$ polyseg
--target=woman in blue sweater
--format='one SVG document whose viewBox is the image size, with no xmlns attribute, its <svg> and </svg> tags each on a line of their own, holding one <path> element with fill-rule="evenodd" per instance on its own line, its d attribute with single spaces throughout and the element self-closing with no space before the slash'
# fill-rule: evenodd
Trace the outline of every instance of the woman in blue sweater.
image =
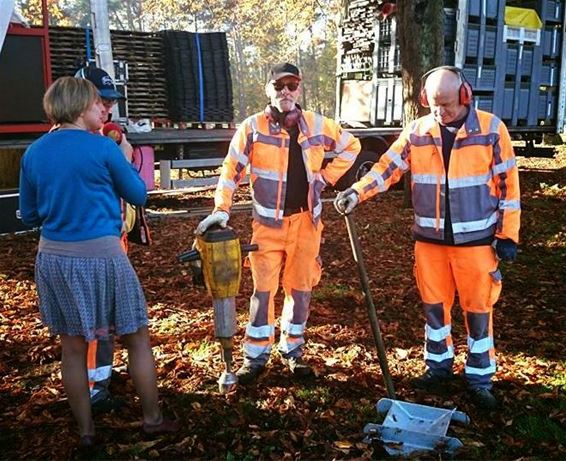
<svg viewBox="0 0 566 461">
<path fill-rule="evenodd" d="M 53 335 L 61 335 L 62 351 L 62 378 L 71 408 L 79 426 L 80 446 L 86 447 L 94 445 L 94 424 L 92 419 L 86 363 L 87 341 L 113 333 L 121 336 L 128 350 L 129 370 L 142 404 L 143 416 L 143 430 L 147 433 L 173 432 L 179 428 L 175 422 L 163 418 L 159 405 L 154 361 L 149 339 L 146 303 L 139 281 L 120 243 L 121 219 L 120 198 L 135 205 L 143 205 L 147 197 L 144 182 L 111 139 L 90 133 L 100 129 L 102 105 L 97 89 L 90 81 L 63 76 L 49 88 L 44 97 L 44 109 L 49 118 L 61 128 L 43 136 L 31 145 L 22 158 L 20 180 L 20 209 L 23 222 L 30 226 L 42 226 L 35 271 L 41 317 Z"/>
</svg>

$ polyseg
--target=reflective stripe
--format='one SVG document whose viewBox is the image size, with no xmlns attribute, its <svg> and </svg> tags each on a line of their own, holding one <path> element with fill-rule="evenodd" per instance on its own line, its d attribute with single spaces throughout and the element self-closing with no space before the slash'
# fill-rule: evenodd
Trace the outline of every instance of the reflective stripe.
<svg viewBox="0 0 566 461">
<path fill-rule="evenodd" d="M 219 181 L 218 182 L 217 188 L 227 188 L 233 191 L 236 189 L 236 183 L 232 180 L 225 178 L 220 177 Z"/>
<path fill-rule="evenodd" d="M 491 133 L 499 134 L 498 133 L 500 124 L 502 123 L 500 119 L 496 117 L 492 117 L 490 124 L 489 131 Z"/>
<path fill-rule="evenodd" d="M 277 181 L 279 180 L 280 173 L 276 171 L 270 170 L 262 169 L 252 166 L 251 168 L 251 172 L 259 177 L 266 179 Z M 286 179 L 285 177 L 284 177 L 282 179 L 285 183 Z"/>
<path fill-rule="evenodd" d="M 423 184 L 432 184 L 436 185 L 437 183 L 441 184 L 445 184 L 445 179 L 444 175 L 421 174 L 414 174 L 410 176 L 414 183 Z"/>
<path fill-rule="evenodd" d="M 377 182 L 378 189 L 381 191 L 385 191 L 384 181 L 381 175 L 373 171 L 370 171 L 366 176 L 370 177 L 371 178 Z"/>
<path fill-rule="evenodd" d="M 454 358 L 454 350 L 453 346 L 448 346 L 448 351 L 442 354 L 434 354 L 429 352 L 425 350 L 425 360 L 431 360 L 435 362 L 441 362 L 448 359 Z"/>
<path fill-rule="evenodd" d="M 230 147 L 229 151 L 229 155 L 239 163 L 240 163 L 244 165 L 248 164 L 249 158 L 242 153 L 237 150 L 233 147 Z"/>
<path fill-rule="evenodd" d="M 470 353 L 483 353 L 488 351 L 494 348 L 494 342 L 492 337 L 487 337 L 480 340 L 475 340 L 468 336 L 467 343 Z"/>
<path fill-rule="evenodd" d="M 390 149 L 387 153 L 393 163 L 404 171 L 408 170 L 409 166 L 408 165 L 402 158 L 399 154 L 391 150 Z"/>
<path fill-rule="evenodd" d="M 452 189 L 459 188 L 476 186 L 485 184 L 492 178 L 492 174 L 490 173 L 483 175 L 473 176 L 458 178 L 449 178 L 449 187 Z"/>
<path fill-rule="evenodd" d="M 350 152 L 346 151 L 342 151 L 337 157 L 344 160 L 351 162 L 355 160 L 357 155 L 357 154 Z"/>
<path fill-rule="evenodd" d="M 520 210 L 521 208 L 520 204 L 520 200 L 501 200 L 499 203 L 499 209 L 509 209 Z"/>
<path fill-rule="evenodd" d="M 453 222 L 452 225 L 454 233 L 458 233 L 471 232 L 483 230 L 488 228 L 497 222 L 498 213 L 494 212 L 488 219 L 483 219 L 483 220 L 463 222 L 457 223 Z"/>
<path fill-rule="evenodd" d="M 89 381 L 93 381 L 95 382 L 102 381 L 111 377 L 112 369 L 112 365 L 99 367 L 95 369 L 88 369 L 88 377 Z"/>
<path fill-rule="evenodd" d="M 259 339 L 268 338 L 274 336 L 275 332 L 275 327 L 271 325 L 266 325 L 257 327 L 250 324 L 248 324 L 246 328 L 246 335 L 250 337 L 255 339 Z"/>
<path fill-rule="evenodd" d="M 493 374 L 496 372 L 496 363 L 494 359 L 490 360 L 490 366 L 486 368 L 477 368 L 466 366 L 465 367 L 465 374 L 470 374 L 484 376 L 484 375 Z"/>
<path fill-rule="evenodd" d="M 319 202 L 314 208 L 312 211 L 313 215 L 314 216 L 316 217 L 321 215 L 322 209 L 322 203 Z"/>
<path fill-rule="evenodd" d="M 447 325 L 441 328 L 437 329 L 432 328 L 430 325 L 426 324 L 425 327 L 425 337 L 430 340 L 438 342 L 445 340 L 451 333 L 451 325 Z"/>
<path fill-rule="evenodd" d="M 431 218 L 421 217 L 417 215 L 415 215 L 415 222 L 418 226 L 426 228 L 436 228 L 436 224 L 437 222 L 436 218 Z M 441 218 L 440 217 L 438 227 L 439 225 L 439 229 L 444 229 L 444 218 Z"/>
<path fill-rule="evenodd" d="M 322 115 L 315 112 L 314 117 L 314 122 L 313 131 L 309 134 L 312 136 L 317 136 L 323 134 L 323 126 L 324 120 Z"/>
<path fill-rule="evenodd" d="M 279 147 L 283 144 L 287 147 L 289 144 L 289 140 L 276 136 L 266 135 L 258 131 L 255 135 L 256 142 Z"/>
<path fill-rule="evenodd" d="M 336 149 L 335 147 L 336 152 L 343 153 L 345 148 L 349 142 L 351 137 L 350 133 L 346 131 L 343 131 L 340 137 L 340 138 L 336 144 Z"/>
<path fill-rule="evenodd" d="M 282 219 L 284 210 L 279 210 L 279 212 L 276 216 L 276 210 L 274 209 L 267 208 L 260 205 L 257 202 L 253 204 L 253 205 L 256 211 L 259 215 L 267 218 L 278 219 Z"/>
<path fill-rule="evenodd" d="M 509 170 L 515 166 L 516 164 L 516 158 L 512 158 L 507 160 L 492 167 L 493 174 L 497 175 L 505 172 Z"/>
<path fill-rule="evenodd" d="M 243 347 L 245 357 L 253 358 L 257 358 L 263 354 L 269 354 L 273 345 L 270 344 L 263 346 L 253 344 L 246 340 Z"/>
<path fill-rule="evenodd" d="M 306 327 L 306 322 L 301 324 L 295 324 L 291 323 L 288 321 L 281 323 L 281 330 L 289 335 L 298 336 L 303 335 Z"/>
</svg>

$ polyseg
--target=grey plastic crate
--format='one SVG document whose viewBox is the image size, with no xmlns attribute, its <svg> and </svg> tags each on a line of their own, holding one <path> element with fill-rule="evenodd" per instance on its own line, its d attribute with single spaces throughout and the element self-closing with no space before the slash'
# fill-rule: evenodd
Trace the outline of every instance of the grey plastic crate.
<svg viewBox="0 0 566 461">
<path fill-rule="evenodd" d="M 557 63 L 543 63 L 542 68 L 541 66 L 540 83 L 541 85 L 550 86 L 556 86 L 558 82 L 558 74 L 559 72 Z"/>
<path fill-rule="evenodd" d="M 557 58 L 560 53 L 562 35 L 559 29 L 555 27 L 546 27 L 543 32 L 542 45 L 543 43 L 543 55 L 552 58 Z"/>
<path fill-rule="evenodd" d="M 546 0 L 546 10 L 545 15 L 543 19 L 547 21 L 552 21 L 561 22 L 563 14 L 564 3 L 560 1 L 550 0 Z"/>
<path fill-rule="evenodd" d="M 485 3 L 486 7 L 486 11 L 483 12 L 483 16 L 490 18 L 494 18 L 497 16 L 498 4 L 498 0 L 486 0 Z M 481 8 L 482 0 L 469 0 L 468 7 L 468 12 L 469 16 L 481 16 Z"/>
<path fill-rule="evenodd" d="M 538 114 L 538 119 L 547 121 L 555 119 L 556 93 L 553 91 L 539 91 Z"/>
<path fill-rule="evenodd" d="M 479 25 L 469 24 L 468 27 L 466 45 L 466 53 L 467 57 L 476 57 L 479 55 L 480 31 Z M 484 47 L 483 54 L 484 58 L 488 58 L 491 59 L 495 57 L 496 43 L 496 26 L 488 26 L 485 28 Z"/>
</svg>

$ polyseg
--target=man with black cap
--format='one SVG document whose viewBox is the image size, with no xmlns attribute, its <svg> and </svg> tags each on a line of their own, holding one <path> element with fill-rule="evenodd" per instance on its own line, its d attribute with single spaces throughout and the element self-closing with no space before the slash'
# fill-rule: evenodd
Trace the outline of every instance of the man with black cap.
<svg viewBox="0 0 566 461">
<path fill-rule="evenodd" d="M 104 109 L 101 114 L 102 122 L 106 125 L 103 129 L 103 133 L 113 138 L 118 144 L 127 159 L 131 160 L 133 149 L 119 126 L 111 122 L 112 114 L 112 108 L 117 104 L 119 100 L 126 100 L 125 96 L 117 90 L 113 80 L 107 72 L 100 68 L 93 66 L 85 66 L 76 72 L 75 77 L 89 80 L 95 85 L 101 98 Z M 118 136 L 113 134 L 118 131 Z"/>
<path fill-rule="evenodd" d="M 103 412 L 118 408 L 123 404 L 122 400 L 111 396 L 109 386 L 112 372 L 114 349 L 114 336 L 110 333 L 106 338 L 90 341 L 88 345 L 87 363 L 91 401 L 94 410 Z M 102 69 L 92 66 L 82 67 L 75 75 L 76 78 L 86 79 L 92 82 L 98 90 L 104 108 L 101 112 L 101 121 L 105 124 L 101 132 L 115 140 L 126 158 L 131 162 L 133 149 L 118 125 L 111 123 L 112 109 L 118 101 L 126 98 L 116 88 L 112 79 L 108 73 Z M 127 233 L 131 226 L 132 210 L 131 206 L 123 202 L 122 206 L 124 223 L 122 231 L 122 244 L 126 252 L 127 249 Z M 113 134 L 117 132 L 118 136 Z"/>
<path fill-rule="evenodd" d="M 226 227 L 235 190 L 249 168 L 253 202 L 253 228 L 252 243 L 258 244 L 259 250 L 249 254 L 254 285 L 254 291 L 250 301 L 250 320 L 247 326 L 244 344 L 244 363 L 237 373 L 240 384 L 253 383 L 266 367 L 275 337 L 274 297 L 279 288 L 280 273 L 283 268 L 282 284 L 285 294 L 281 323 L 281 334 L 278 349 L 294 377 L 312 376 L 312 369 L 303 360 L 304 333 L 308 317 L 312 288 L 318 284 L 322 272 L 319 255 L 322 227 L 320 219 L 322 210 L 321 193 L 328 184 L 333 185 L 350 169 L 360 150 L 360 142 L 334 121 L 314 112 L 303 110 L 297 103 L 300 97 L 302 77 L 298 68 L 289 62 L 273 65 L 265 90 L 270 102 L 264 110 L 244 120 L 234 136 L 224 162 L 216 191 L 214 212 L 199 224 L 195 232 L 202 235 L 212 224 Z M 338 155 L 323 168 L 323 160 L 327 151 L 333 151 Z"/>
</svg>

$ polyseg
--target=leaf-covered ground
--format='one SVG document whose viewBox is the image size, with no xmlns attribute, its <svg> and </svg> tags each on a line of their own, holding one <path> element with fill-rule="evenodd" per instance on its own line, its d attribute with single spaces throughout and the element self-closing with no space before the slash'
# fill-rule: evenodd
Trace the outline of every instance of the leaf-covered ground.
<svg viewBox="0 0 566 461">
<path fill-rule="evenodd" d="M 325 268 L 321 282 L 314 294 L 307 336 L 306 359 L 316 367 L 317 378 L 307 382 L 295 382 L 274 353 L 267 372 L 255 387 L 241 388 L 226 397 L 218 393 L 216 380 L 221 370 L 219 347 L 213 336 L 211 301 L 204 292 L 193 288 L 188 267 L 177 263 L 175 256 L 190 246 L 198 217 L 165 219 L 152 223 L 154 243 L 151 247 L 133 247 L 130 254 L 147 296 L 162 402 L 167 413 L 182 420 L 182 430 L 175 435 L 146 440 L 140 434 L 140 406 L 127 373 L 125 352 L 118 347 L 111 391 L 127 401 L 123 410 L 96 417 L 100 447 L 92 454 L 95 459 L 214 459 L 237 460 L 274 459 L 368 459 L 385 457 L 382 447 L 362 444 L 364 424 L 379 421 L 373 405 L 386 394 L 349 245 L 344 221 L 327 203 L 324 214 L 325 230 L 321 253 Z M 472 419 L 470 426 L 451 426 L 449 433 L 465 443 L 458 459 L 560 459 L 566 457 L 566 377 L 564 356 L 566 315 L 566 155 L 564 151 L 553 160 L 521 159 L 523 202 L 522 240 L 518 262 L 503 267 L 505 281 L 503 294 L 495 310 L 495 331 L 498 365 L 494 391 L 502 404 L 499 412 L 479 413 L 467 400 L 463 380 L 457 380 L 439 395 L 412 390 L 409 380 L 422 372 L 423 317 L 412 274 L 411 210 L 402 209 L 402 192 L 393 191 L 359 208 L 356 219 L 398 399 L 465 411 Z M 73 457 L 77 436 L 60 378 L 60 347 L 57 339 L 49 337 L 39 318 L 33 276 L 37 234 L 0 238 L 0 459 L 65 459 Z M 149 208 L 162 209 L 212 205 L 211 193 L 150 199 Z M 239 328 L 235 343 L 240 344 L 247 317 L 247 301 L 251 293 L 250 273 L 246 268 L 238 304 Z M 454 307 L 454 337 L 457 351 L 456 372 L 462 372 L 465 349 L 465 333 L 460 308 Z M 250 236 L 250 214 L 238 212 L 230 221 L 245 242 Z M 236 348 L 236 364 L 241 363 L 241 350 Z M 238 200 L 249 199 L 243 190 Z"/>
</svg>

